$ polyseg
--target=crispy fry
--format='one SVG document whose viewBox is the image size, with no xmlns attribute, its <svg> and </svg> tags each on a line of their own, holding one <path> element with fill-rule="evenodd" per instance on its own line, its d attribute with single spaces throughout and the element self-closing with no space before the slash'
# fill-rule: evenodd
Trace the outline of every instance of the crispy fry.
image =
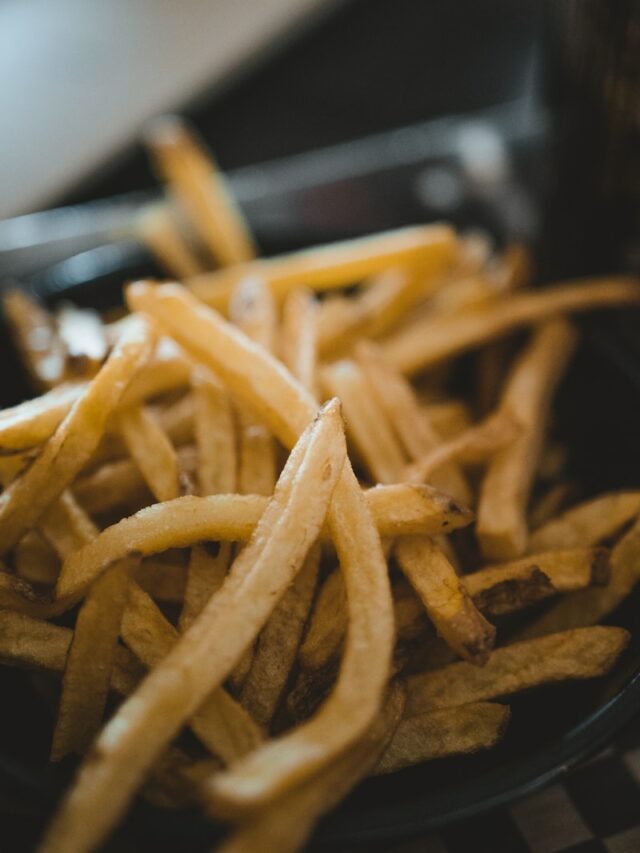
<svg viewBox="0 0 640 853">
<path fill-rule="evenodd" d="M 493 559 L 509 559 L 521 555 L 526 548 L 528 535 L 526 510 L 546 432 L 551 400 L 576 345 L 576 335 L 572 326 L 564 320 L 553 320 L 540 327 L 516 362 L 509 375 L 501 401 L 501 408 L 513 414 L 521 426 L 522 432 L 511 444 L 495 454 L 485 474 L 482 484 L 477 517 L 476 532 L 483 555 Z"/>
<path fill-rule="evenodd" d="M 133 460 L 140 470 L 150 490 L 158 501 L 169 501 L 179 496 L 178 469 L 178 461 L 175 450 L 165 433 L 146 408 L 139 405 L 122 409 L 117 415 L 118 431 Z"/>
<path fill-rule="evenodd" d="M 452 755 L 470 753 L 493 747 L 502 738 L 510 717 L 509 707 L 498 704 L 485 702 L 477 702 L 460 707 L 430 711 L 402 720 L 397 727 L 391 741 L 373 771 L 374 775 L 387 774 L 419 763 Z"/>
<path fill-rule="evenodd" d="M 620 305 L 634 305 L 640 303 L 640 286 L 635 279 L 619 277 L 587 279 L 575 283 L 551 286 L 536 292 L 517 294 L 511 298 L 498 301 L 483 308 L 444 318 L 435 318 L 408 325 L 390 336 L 384 343 L 385 354 L 395 368 L 406 374 L 417 373 L 446 359 L 454 357 L 521 327 L 535 324 L 554 316 Z"/>
<path fill-rule="evenodd" d="M 65 560 L 56 593 L 61 597 L 81 593 L 108 565 L 128 555 L 150 556 L 173 547 L 186 547 L 199 542 L 248 540 L 268 502 L 262 495 L 184 496 L 173 501 L 148 507 L 102 531 L 96 539 Z M 450 531 L 467 525 L 472 519 L 471 511 L 430 487 L 400 484 L 395 486 L 379 486 L 364 493 L 368 507 L 381 536 L 393 536 L 422 533 L 426 535 Z"/>
<path fill-rule="evenodd" d="M 319 530 L 346 457 L 338 406 L 331 402 L 303 434 L 288 459 L 275 492 L 248 546 L 238 556 L 222 588 L 162 662 L 150 673 L 132 697 L 125 701 L 99 736 L 92 760 L 85 763 L 75 784 L 50 827 L 42 849 L 70 853 L 94 848 L 122 813 L 150 767 L 183 724 L 197 709 L 209 694 L 227 676 L 264 623 L 296 573 Z"/>
<path fill-rule="evenodd" d="M 49 438 L 74 404 L 83 394 L 84 386 L 80 384 L 62 384 L 41 396 L 0 412 L 0 453 L 7 453 L 37 447 Z"/>
<path fill-rule="evenodd" d="M 401 569 L 422 601 L 429 616 L 438 632 L 458 655 L 477 664 L 486 663 L 495 637 L 495 630 L 477 610 L 466 590 L 464 583 L 438 546 L 429 538 L 423 537 L 401 537 L 396 543 L 395 554 Z"/>
<path fill-rule="evenodd" d="M 103 324 L 99 313 L 93 309 L 79 308 L 70 303 L 64 303 L 56 312 L 55 316 L 58 333 L 66 352 L 65 367 L 65 373 L 68 378 L 90 378 L 95 374 L 106 357 L 108 348 Z"/>
<path fill-rule="evenodd" d="M 295 378 L 315 396 L 315 377 L 318 345 L 316 338 L 316 319 L 318 308 L 313 292 L 304 288 L 300 288 L 291 292 L 284 301 L 282 311 L 282 320 L 280 350 L 281 359 Z"/>
<path fill-rule="evenodd" d="M 27 371 L 35 387 L 40 390 L 51 388 L 61 382 L 64 378 L 66 353 L 65 347 L 58 334 L 53 318 L 45 309 L 23 291 L 15 289 L 5 293 L 3 297 L 3 306 L 9 329 Z"/>
<path fill-rule="evenodd" d="M 259 275 L 271 288 L 274 297 L 282 299 L 292 288 L 302 285 L 318 290 L 338 288 L 365 280 L 370 276 L 391 267 L 409 265 L 426 278 L 446 272 L 457 256 L 458 246 L 454 232 L 447 226 L 438 224 L 405 228 L 287 254 L 265 260 L 260 260 L 197 276 L 187 281 L 191 291 L 204 302 L 215 308 L 225 310 L 234 285 L 248 275 Z"/>
<path fill-rule="evenodd" d="M 515 611 L 555 594 L 571 592 L 588 587 L 593 584 L 602 586 L 608 582 L 610 573 L 609 568 L 608 553 L 605 549 L 590 547 L 546 552 L 510 562 L 488 567 L 464 576 L 464 583 L 476 606 L 486 614 L 499 615 Z"/>
<path fill-rule="evenodd" d="M 167 204 L 153 204 L 145 207 L 137 218 L 135 225 L 136 231 L 142 241 L 163 268 L 171 275 L 181 279 L 196 275 L 203 271 L 203 266 L 181 233 L 177 223 L 175 214 Z"/>
<path fill-rule="evenodd" d="M 320 554 L 320 550 L 317 545 L 310 552 L 301 570 L 281 600 L 259 637 L 251 667 L 243 684 L 241 696 L 243 705 L 258 723 L 268 726 L 275 712 L 295 659 L 303 629 L 316 586 Z"/>
<path fill-rule="evenodd" d="M 449 708 L 508 695 L 545 684 L 572 679 L 585 679 L 601 676 L 610 670 L 628 643 L 629 633 L 622 628 L 596 626 L 587 628 L 580 628 L 506 646 L 495 650 L 484 667 L 475 667 L 466 662 L 455 663 L 441 669 L 410 677 L 407 681 L 408 692 L 405 716 L 409 717 L 438 708 Z"/>
<path fill-rule="evenodd" d="M 179 118 L 171 116 L 156 120 L 151 126 L 147 134 L 147 145 L 159 175 L 168 182 L 169 188 L 186 211 L 194 228 L 215 259 L 222 265 L 235 264 L 252 259 L 256 254 L 256 248 L 240 211 L 226 187 L 226 182 L 211 156 L 205 149 L 194 133 Z"/>
<path fill-rule="evenodd" d="M 586 546 L 595 545 L 610 538 L 640 513 L 640 491 L 623 491 L 604 494 L 566 510 L 563 514 L 540 527 L 531 534 L 528 545 L 528 550 L 533 552 L 565 547 Z"/>
<path fill-rule="evenodd" d="M 101 726 L 108 692 L 122 616 L 127 598 L 130 573 L 133 569 L 132 561 L 123 561 L 113 566 L 98 579 L 89 592 L 79 611 L 65 665 L 60 702 L 51 750 L 51 760 L 56 761 L 71 753 L 84 754 Z"/>
<path fill-rule="evenodd" d="M 107 417 L 118 401 L 125 387 L 150 350 L 151 338 L 147 326 L 140 321 L 133 321 L 128 330 L 82 398 L 78 400 L 30 468 L 0 496 L 0 552 L 4 553 L 35 523 L 47 508 L 71 482 L 96 447 L 103 433 Z"/>
</svg>

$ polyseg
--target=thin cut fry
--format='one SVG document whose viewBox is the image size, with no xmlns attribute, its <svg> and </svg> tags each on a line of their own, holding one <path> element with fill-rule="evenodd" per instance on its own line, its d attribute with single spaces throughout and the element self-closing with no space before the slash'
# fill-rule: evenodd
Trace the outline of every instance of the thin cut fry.
<svg viewBox="0 0 640 853">
<path fill-rule="evenodd" d="M 338 652 L 347 630 L 348 618 L 346 603 L 346 593 L 343 579 L 340 570 L 331 573 L 323 583 L 316 600 L 308 630 L 299 651 L 299 661 L 302 669 L 315 670 L 326 665 Z"/>
<path fill-rule="evenodd" d="M 145 407 L 139 405 L 125 408 L 119 412 L 117 418 L 118 430 L 133 460 L 140 470 L 151 491 L 158 501 L 169 501 L 179 496 L 178 461 L 175 450 L 165 433 Z"/>
<path fill-rule="evenodd" d="M 142 561 L 134 575 L 136 581 L 141 588 L 155 601 L 177 604 L 183 602 L 185 592 L 187 569 L 183 562 L 170 562 L 160 559 L 150 558 Z"/>
<path fill-rule="evenodd" d="M 640 303 L 640 287 L 635 279 L 621 277 L 586 279 L 571 284 L 550 286 L 536 292 L 517 294 L 510 298 L 498 301 L 484 308 L 445 318 L 426 319 L 419 323 L 411 324 L 391 335 L 384 344 L 385 355 L 397 369 L 406 374 L 414 374 L 448 358 L 454 357 L 521 327 L 538 323 L 553 316 L 619 305 L 634 305 Z"/>
<path fill-rule="evenodd" d="M 390 267 L 409 265 L 426 278 L 446 272 L 455 259 L 458 251 L 457 239 L 448 225 L 431 225 L 410 227 L 291 253 L 265 260 L 260 260 L 197 276 L 186 282 L 196 297 L 213 307 L 224 311 L 235 284 L 248 275 L 258 275 L 271 287 L 274 297 L 282 298 L 293 288 L 304 285 L 314 290 L 334 289 L 366 280 L 371 276 Z"/>
<path fill-rule="evenodd" d="M 194 397 L 194 429 L 198 458 L 198 475 L 200 494 L 205 495 L 234 492 L 236 488 L 236 471 L 237 465 L 234 421 L 229 395 L 218 381 L 210 373 L 195 370 L 192 379 Z"/>
<path fill-rule="evenodd" d="M 613 536 L 640 513 L 640 491 L 624 491 L 607 493 L 575 506 L 567 510 L 557 518 L 551 520 L 533 532 L 529 538 L 528 551 L 535 552 L 557 548 L 595 545 Z"/>
<path fill-rule="evenodd" d="M 140 238 L 163 268 L 171 275 L 181 279 L 196 275 L 204 270 L 202 265 L 181 233 L 178 226 L 175 215 L 169 206 L 162 204 L 152 204 L 143 209 L 135 224 L 136 230 Z"/>
<path fill-rule="evenodd" d="M 233 550 L 230 542 L 214 542 L 202 545 L 195 545 L 191 550 L 187 574 L 183 606 L 180 614 L 179 627 L 181 631 L 185 631 L 203 609 L 209 599 L 220 589 L 232 563 Z"/>
<path fill-rule="evenodd" d="M 479 502 L 476 532 L 483 554 L 490 559 L 509 559 L 522 555 L 527 545 L 528 532 L 526 510 L 546 432 L 551 400 L 576 345 L 576 334 L 572 326 L 564 320 L 554 320 L 540 327 L 510 372 L 501 401 L 501 408 L 513 414 L 522 427 L 521 433 L 511 444 L 495 454 L 484 476 Z"/>
<path fill-rule="evenodd" d="M 52 317 L 48 312 L 24 292 L 16 289 L 5 293 L 3 297 L 3 306 L 11 334 L 33 383 L 40 390 L 50 388 L 64 380 L 66 351 L 58 334 Z"/>
<path fill-rule="evenodd" d="M 467 592 L 464 583 L 438 546 L 427 537 L 401 537 L 396 544 L 395 553 L 400 567 L 422 601 L 429 616 L 438 632 L 458 655 L 477 664 L 486 663 L 495 637 L 495 630 L 478 611 Z"/>
<path fill-rule="evenodd" d="M 629 633 L 622 628 L 596 626 L 560 632 L 541 638 L 512 644 L 495 650 L 484 667 L 475 667 L 465 662 L 455 663 L 441 669 L 410 677 L 407 681 L 407 702 L 405 710 L 405 717 L 440 708 L 448 708 L 508 695 L 545 684 L 572 679 L 585 679 L 601 676 L 610 670 L 628 643 Z"/>
<path fill-rule="evenodd" d="M 485 702 L 477 702 L 453 709 L 449 708 L 427 712 L 403 719 L 397 727 L 391 741 L 373 771 L 374 775 L 387 774 L 420 763 L 452 755 L 470 753 L 493 747 L 502 738 L 510 717 L 509 707 L 498 704 Z"/>
<path fill-rule="evenodd" d="M 98 535 L 98 529 L 79 505 L 70 491 L 66 490 L 49 508 L 41 518 L 40 528 L 47 540 L 54 548 L 62 560 L 85 545 Z"/>
<path fill-rule="evenodd" d="M 73 405 L 81 397 L 85 386 L 81 384 L 62 384 L 41 396 L 0 412 L 0 452 L 5 453 L 29 449 L 40 445 L 50 437 Z"/>
<path fill-rule="evenodd" d="M 248 546 L 238 556 L 222 588 L 160 664 L 149 674 L 135 693 L 122 704 L 98 738 L 93 758 L 84 764 L 75 784 L 50 827 L 43 845 L 43 850 L 77 853 L 95 848 L 124 810 L 159 754 L 217 685 L 229 674 L 268 617 L 305 558 L 307 550 L 319 532 L 333 490 L 345 462 L 346 450 L 341 432 L 339 407 L 332 401 L 304 433 L 288 459 L 275 492 Z"/>
<path fill-rule="evenodd" d="M 89 458 L 103 434 L 107 417 L 119 400 L 128 382 L 147 356 L 151 347 L 151 338 L 147 325 L 132 318 L 131 324 L 101 370 L 90 384 L 84 395 L 74 406 L 30 468 L 0 496 L 0 552 L 4 553 L 35 523 L 46 509 L 66 488 Z"/>
<path fill-rule="evenodd" d="M 177 117 L 166 117 L 151 124 L 147 136 L 147 143 L 154 163 L 161 177 L 167 181 L 170 189 L 183 206 L 200 237 L 218 263 L 223 266 L 249 260 L 257 254 L 252 238 L 239 210 L 227 188 L 225 179 L 208 153 L 192 131 Z"/>
<path fill-rule="evenodd" d="M 51 760 L 56 761 L 71 753 L 84 754 L 100 728 L 105 707 L 123 611 L 127 600 L 129 577 L 133 567 L 129 560 L 114 565 L 98 579 L 89 592 L 78 614 L 64 672 L 60 702 L 51 751 Z"/>
<path fill-rule="evenodd" d="M 315 396 L 315 378 L 317 355 L 316 326 L 317 304 L 312 292 L 304 287 L 291 292 L 284 301 L 282 311 L 282 321 L 280 351 L 281 359 L 294 377 Z"/>
</svg>

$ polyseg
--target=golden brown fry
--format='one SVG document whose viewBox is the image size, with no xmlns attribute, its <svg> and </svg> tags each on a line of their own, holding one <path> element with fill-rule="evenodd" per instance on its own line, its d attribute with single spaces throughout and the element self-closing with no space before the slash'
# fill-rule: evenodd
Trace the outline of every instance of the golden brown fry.
<svg viewBox="0 0 640 853">
<path fill-rule="evenodd" d="M 37 447 L 49 438 L 74 404 L 83 393 L 85 386 L 80 384 L 63 384 L 36 398 L 0 412 L 0 453 L 7 453 Z"/>
<path fill-rule="evenodd" d="M 132 561 L 123 561 L 113 566 L 99 578 L 88 593 L 79 611 L 67 657 L 62 684 L 62 690 L 51 750 L 51 760 L 56 761 L 71 753 L 84 754 L 101 726 L 112 672 L 122 616 L 127 599 L 130 574 L 133 569 Z"/>
<path fill-rule="evenodd" d="M 25 531 L 35 524 L 46 509 L 68 486 L 91 455 L 103 434 L 107 417 L 118 402 L 128 382 L 149 353 L 152 341 L 147 325 L 132 318 L 131 324 L 101 370 L 90 384 L 82 398 L 78 400 L 30 468 L 4 491 L 0 499 L 0 552 L 4 553 L 18 541 Z"/>
<path fill-rule="evenodd" d="M 422 537 L 401 537 L 396 543 L 395 554 L 401 569 L 422 601 L 429 616 L 438 632 L 458 655 L 477 664 L 486 663 L 495 637 L 495 630 L 477 610 L 466 590 L 464 582 L 458 575 L 439 547 L 430 538 Z"/>
<path fill-rule="evenodd" d="M 236 474 L 237 464 L 234 420 L 229 396 L 223 387 L 210 373 L 197 369 L 193 375 L 192 382 L 194 393 L 194 429 L 198 459 L 198 475 L 200 494 L 205 495 L 221 493 L 231 493 L 236 491 Z"/>
<path fill-rule="evenodd" d="M 640 579 L 640 522 L 636 521 L 633 526 L 615 545 L 610 554 L 610 578 L 605 587 L 581 590 L 565 597 L 553 605 L 539 617 L 521 628 L 518 634 L 518 639 L 537 637 L 556 631 L 593 625 L 606 617 L 628 597 Z"/>
<path fill-rule="evenodd" d="M 38 451 L 22 451 L 24 452 L 13 453 L 9 456 L 0 456 L 0 485 L 5 488 L 27 469 L 32 463 Z"/>
<path fill-rule="evenodd" d="M 610 575 L 608 553 L 605 549 L 591 547 L 551 551 L 510 562 L 488 567 L 464 576 L 463 580 L 467 590 L 478 608 L 487 614 L 500 615 L 515 611 L 553 595 L 572 592 L 593 585 L 606 585 Z"/>
<path fill-rule="evenodd" d="M 108 349 L 103 323 L 98 312 L 92 309 L 77 307 L 70 303 L 65 303 L 56 310 L 55 318 L 58 334 L 66 351 L 65 366 L 66 376 L 71 379 L 91 378 L 95 374 L 106 357 Z"/>
<path fill-rule="evenodd" d="M 43 845 L 43 850 L 76 853 L 94 848 L 118 819 L 155 760 L 186 721 L 233 668 L 264 623 L 300 567 L 313 540 L 317 537 L 331 496 L 346 459 L 339 407 L 332 401 L 305 431 L 289 457 L 274 493 L 249 544 L 237 558 L 222 588 L 160 664 L 149 674 L 135 693 L 123 703 L 99 736 L 92 761 L 85 763 L 75 784 L 50 827 Z"/>
<path fill-rule="evenodd" d="M 253 853 L 258 850 L 292 853 L 303 846 L 318 818 L 338 803 L 370 771 L 389 742 L 402 714 L 404 695 L 399 685 L 394 685 L 389 691 L 380 711 L 364 735 L 344 753 L 319 773 L 291 792 L 284 795 L 256 814 L 224 844 L 219 853 Z"/>
<path fill-rule="evenodd" d="M 420 483 L 429 479 L 432 473 L 453 460 L 468 464 L 477 464 L 485 461 L 497 451 L 511 444 L 519 434 L 521 430 L 519 423 L 509 411 L 499 410 L 448 442 L 441 444 L 420 460 L 407 467 L 403 480 Z"/>
<path fill-rule="evenodd" d="M 314 290 L 327 290 L 360 282 L 381 271 L 396 266 L 411 266 L 426 279 L 447 272 L 459 252 L 455 233 L 447 226 L 438 224 L 399 229 L 365 237 L 299 251 L 264 260 L 260 260 L 197 276 L 187 281 L 191 291 L 204 302 L 215 308 L 225 310 L 234 285 L 248 275 L 259 275 L 271 288 L 274 297 L 282 298 L 293 288 L 304 285 Z"/>
<path fill-rule="evenodd" d="M 305 288 L 300 288 L 291 292 L 283 302 L 280 348 L 280 357 L 295 378 L 315 396 L 315 379 L 317 356 L 316 323 L 318 308 L 313 292 Z"/>
<path fill-rule="evenodd" d="M 251 667 L 243 683 L 241 697 L 243 705 L 258 723 L 267 727 L 274 715 L 294 662 L 316 585 L 320 555 L 320 549 L 317 545 L 310 552 L 301 570 L 274 611 L 258 639 Z"/>
<path fill-rule="evenodd" d="M 227 763 L 235 760 L 258 745 L 263 739 L 262 732 L 249 715 L 223 688 L 219 687 L 213 691 L 192 717 L 190 723 L 195 734 L 213 753 Z M 132 584 L 128 604 L 122 620 L 122 638 L 125 643 L 142 663 L 151 669 L 156 666 L 168 655 L 179 639 L 180 634 L 165 618 L 147 594 L 137 584 Z"/>
<path fill-rule="evenodd" d="M 66 490 L 49 508 L 41 518 L 40 529 L 48 541 L 53 547 L 62 560 L 85 545 L 98 535 L 98 529 L 77 502 L 70 490 Z"/>
<path fill-rule="evenodd" d="M 414 484 L 397 484 L 386 486 L 377 486 L 365 491 L 366 500 L 380 534 L 384 537 L 417 534 L 432 535 L 450 533 L 452 530 L 467 526 L 473 519 L 473 514 L 467 507 L 445 494 L 430 486 Z"/>
<path fill-rule="evenodd" d="M 15 289 L 5 293 L 3 297 L 3 306 L 9 329 L 26 369 L 33 383 L 38 390 L 48 389 L 58 384 L 64 379 L 66 352 L 65 347 L 59 336 L 52 315 L 23 291 Z"/>
<path fill-rule="evenodd" d="M 558 517 L 541 526 L 531 534 L 528 545 L 528 550 L 534 552 L 564 547 L 591 546 L 606 540 L 613 536 L 640 513 L 640 491 L 623 491 L 606 493 L 570 508 Z"/>
<path fill-rule="evenodd" d="M 521 426 L 521 433 L 511 444 L 495 454 L 483 478 L 478 508 L 476 532 L 483 554 L 488 558 L 500 560 L 514 558 L 525 552 L 528 535 L 526 510 L 546 432 L 551 400 L 576 345 L 576 332 L 566 320 L 558 319 L 545 324 L 538 329 L 512 368 L 503 392 L 500 406 L 502 410 L 512 413 Z"/>
<path fill-rule="evenodd" d="M 389 672 L 393 639 L 392 606 L 386 565 L 379 538 L 352 470 L 347 462 L 332 497 L 328 515 L 328 524 L 345 579 L 349 612 L 349 630 L 339 675 L 332 695 L 313 719 L 299 729 L 258 750 L 253 761 L 245 759 L 237 765 L 238 779 L 227 773 L 220 792 L 227 802 L 266 802 L 297 779 L 316 771 L 362 734 L 377 713 Z M 291 446 L 315 410 L 313 398 L 276 360 L 250 343 L 216 313 L 202 306 L 184 290 L 174 285 L 156 288 L 140 283 L 128 288 L 127 299 L 151 315 L 197 358 L 217 373 L 228 385 L 231 393 L 244 400 L 255 409 L 285 446 Z"/>
<path fill-rule="evenodd" d="M 444 318 L 425 319 L 414 324 L 410 324 L 391 335 L 384 344 L 385 355 L 397 369 L 406 374 L 414 374 L 448 358 L 454 357 L 521 327 L 538 323 L 553 316 L 619 305 L 632 305 L 640 303 L 640 286 L 635 279 L 619 277 L 587 279 L 574 283 L 546 287 L 536 292 L 517 294 L 508 299 L 497 301 L 487 307 Z"/>
<path fill-rule="evenodd" d="M 133 460 L 140 470 L 150 490 L 158 501 L 169 501 L 179 496 L 178 469 L 178 461 L 175 450 L 165 433 L 146 408 L 139 405 L 122 409 L 117 416 L 118 431 Z"/>
<path fill-rule="evenodd" d="M 145 207 L 137 218 L 135 225 L 136 231 L 139 237 L 159 263 L 170 275 L 183 279 L 203 272 L 203 266 L 181 233 L 174 213 L 167 204 L 153 204 Z"/>
<path fill-rule="evenodd" d="M 572 679 L 585 679 L 601 676 L 610 670 L 628 643 L 629 633 L 622 628 L 596 626 L 560 632 L 536 639 L 515 643 L 495 650 L 484 667 L 475 667 L 466 662 L 455 663 L 441 669 L 410 677 L 407 681 L 407 702 L 405 712 L 407 717 L 439 708 L 448 708 L 508 695 L 545 684 Z"/>
<path fill-rule="evenodd" d="M 170 190 L 187 213 L 194 228 L 215 259 L 223 266 L 249 260 L 256 256 L 256 247 L 240 211 L 227 188 L 225 179 L 213 159 L 193 132 L 179 118 L 171 116 L 157 120 L 150 126 L 146 139 L 153 162 L 161 178 L 167 181 Z"/>
<path fill-rule="evenodd" d="M 502 738 L 510 717 L 509 707 L 498 704 L 485 702 L 477 702 L 460 707 L 430 711 L 404 719 L 399 723 L 389 744 L 373 771 L 373 775 L 387 774 L 419 763 L 452 755 L 470 753 L 493 747 Z"/>
</svg>

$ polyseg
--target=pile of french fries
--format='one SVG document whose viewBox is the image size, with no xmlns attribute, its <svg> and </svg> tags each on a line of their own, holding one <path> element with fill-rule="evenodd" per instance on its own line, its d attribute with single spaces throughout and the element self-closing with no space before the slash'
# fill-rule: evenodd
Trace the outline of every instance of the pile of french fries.
<svg viewBox="0 0 640 853">
<path fill-rule="evenodd" d="M 549 438 L 555 396 L 579 337 L 570 315 L 598 308 L 640 305 L 640 282 L 622 278 L 587 280 L 529 290 L 529 257 L 520 246 L 495 254 L 480 234 L 462 236 L 446 225 L 419 226 L 267 259 L 256 259 L 257 247 L 212 160 L 179 119 L 154 124 L 148 137 L 151 156 L 167 189 L 167 202 L 143 212 L 138 233 L 179 283 L 135 282 L 124 288 L 130 314 L 109 320 L 66 304 L 52 314 L 17 290 L 5 298 L 5 313 L 39 397 L 0 413 L 0 549 L 0 661 L 29 670 L 36 692 L 52 709 L 51 761 L 83 756 L 75 780 L 41 842 L 41 853 L 80 853 L 98 848 L 139 795 L 168 808 L 200 803 L 207 813 L 230 824 L 224 852 L 294 851 L 303 847 L 317 821 L 367 775 L 391 773 L 412 764 L 489 748 L 502 737 L 510 715 L 504 697 L 553 682 L 600 677 L 612 668 L 628 642 L 626 630 L 599 624 L 631 591 L 640 577 L 640 490 L 606 494 L 571 506 L 580 486 L 567 480 L 562 449 Z M 455 397 L 456 359 L 471 350 L 474 399 Z"/>
</svg>

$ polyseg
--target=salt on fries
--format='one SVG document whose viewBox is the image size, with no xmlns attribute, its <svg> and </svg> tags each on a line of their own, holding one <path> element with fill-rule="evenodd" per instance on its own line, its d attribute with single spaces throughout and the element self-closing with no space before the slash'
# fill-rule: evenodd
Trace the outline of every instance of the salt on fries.
<svg viewBox="0 0 640 853">
<path fill-rule="evenodd" d="M 559 681 L 599 677 L 615 665 L 629 638 L 624 629 L 597 624 L 630 595 L 640 578 L 640 491 L 612 492 L 569 506 L 581 487 L 565 470 L 566 450 L 549 441 L 555 392 L 575 346 L 576 333 L 567 315 L 600 307 L 640 304 L 640 283 L 626 278 L 596 279 L 528 291 L 530 265 L 527 251 L 515 245 L 496 257 L 481 235 L 459 235 L 446 224 L 418 226 L 263 259 L 214 162 L 184 123 L 174 119 L 150 127 L 148 139 L 155 166 L 167 183 L 168 201 L 146 208 L 136 225 L 138 236 L 183 285 L 137 282 L 125 290 L 133 316 L 105 324 L 96 312 L 67 306 L 50 313 L 20 291 L 7 296 L 7 315 L 18 348 L 40 396 L 0 414 L 0 662 L 62 679 L 50 758 L 84 754 L 84 764 L 39 848 L 46 853 L 83 853 L 100 845 L 138 792 L 158 806 L 203 805 L 207 813 L 237 824 L 220 849 L 230 853 L 300 849 L 318 820 L 366 775 L 388 774 L 419 762 L 489 749 L 501 739 L 509 721 L 509 695 Z M 476 349 L 473 394 L 460 398 L 452 360 Z M 508 615 L 509 641 L 495 646 L 495 622 Z"/>
</svg>

